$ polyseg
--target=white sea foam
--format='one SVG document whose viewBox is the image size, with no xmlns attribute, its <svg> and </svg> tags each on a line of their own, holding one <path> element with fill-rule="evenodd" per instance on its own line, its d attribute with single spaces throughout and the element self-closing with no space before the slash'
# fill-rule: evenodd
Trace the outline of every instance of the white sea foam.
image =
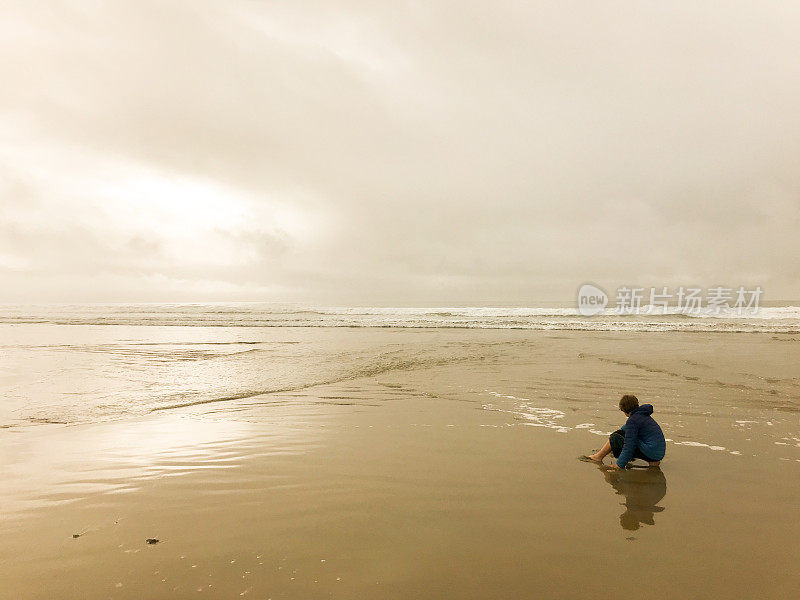
<svg viewBox="0 0 800 600">
<path fill-rule="evenodd" d="M 35 323 L 107 325 L 200 326 L 297 327 L 367 327 L 517 329 L 550 330 L 639 331 L 710 331 L 800 333 L 800 306 L 764 307 L 753 313 L 739 314 L 735 311 L 716 312 L 707 310 L 698 314 L 686 315 L 674 310 L 664 312 L 659 309 L 635 315 L 619 315 L 611 308 L 593 316 L 583 316 L 573 306 L 505 307 L 453 306 L 437 307 L 336 307 L 255 303 L 219 303 L 215 304 L 106 304 L 84 305 L 0 305 L 0 323 Z"/>
<path fill-rule="evenodd" d="M 714 451 L 724 451 L 728 450 L 725 447 L 716 445 L 711 445 L 699 442 L 693 441 L 683 441 L 681 442 L 674 442 L 675 445 L 679 445 L 697 447 L 702 447 L 707 448 Z"/>
<path fill-rule="evenodd" d="M 611 431 L 604 431 L 593 429 L 588 429 L 589 433 L 600 436 L 606 437 L 611 435 Z"/>
<path fill-rule="evenodd" d="M 555 409 L 546 407 L 536 406 L 532 405 L 532 400 L 498 393 L 491 391 L 487 391 L 490 395 L 515 401 L 514 407 L 510 409 L 497 407 L 490 404 L 483 405 L 484 409 L 508 413 L 513 415 L 519 419 L 525 420 L 522 424 L 530 426 L 548 428 L 563 433 L 570 431 L 572 427 L 565 426 L 561 421 L 565 417 L 565 412 Z"/>
</svg>

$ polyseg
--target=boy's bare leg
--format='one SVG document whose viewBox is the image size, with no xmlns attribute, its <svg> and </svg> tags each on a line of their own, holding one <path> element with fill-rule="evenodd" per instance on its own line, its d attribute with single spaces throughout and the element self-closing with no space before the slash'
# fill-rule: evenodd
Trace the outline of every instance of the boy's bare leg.
<svg viewBox="0 0 800 600">
<path fill-rule="evenodd" d="M 605 457 L 611 452 L 611 446 L 610 441 L 606 441 L 603 447 L 596 453 L 587 457 L 593 460 L 598 462 L 602 462 Z"/>
</svg>

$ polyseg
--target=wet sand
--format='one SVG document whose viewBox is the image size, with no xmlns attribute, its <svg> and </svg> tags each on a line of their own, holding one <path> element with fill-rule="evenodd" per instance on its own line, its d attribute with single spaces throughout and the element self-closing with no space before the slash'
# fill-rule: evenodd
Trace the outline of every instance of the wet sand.
<svg viewBox="0 0 800 600">
<path fill-rule="evenodd" d="M 368 333 L 346 330 L 294 331 L 294 337 L 328 336 L 352 354 L 366 336 L 390 336 L 400 345 L 423 342 L 436 349 L 436 360 L 402 363 L 370 374 L 283 392 L 187 406 L 104 422 L 0 429 L 2 456 L 0 575 L 3 597 L 14 598 L 559 598 L 640 597 L 643 585 L 651 598 L 791 598 L 796 594 L 800 503 L 800 383 L 796 377 L 800 343 L 789 335 L 389 330 Z M 652 404 L 670 442 L 661 470 L 636 469 L 610 475 L 576 456 L 598 447 L 625 420 L 613 404 L 626 391 Z"/>
</svg>

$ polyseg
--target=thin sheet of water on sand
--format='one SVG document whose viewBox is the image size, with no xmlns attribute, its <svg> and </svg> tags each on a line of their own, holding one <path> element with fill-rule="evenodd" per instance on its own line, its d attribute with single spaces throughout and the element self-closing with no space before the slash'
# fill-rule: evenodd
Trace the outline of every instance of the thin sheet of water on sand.
<svg viewBox="0 0 800 600">
<path fill-rule="evenodd" d="M 529 597 L 583 598 L 636 592 L 643 563 L 655 597 L 727 598 L 757 584 L 761 597 L 789 597 L 795 588 L 798 524 L 787 517 L 798 508 L 798 413 L 791 409 L 792 373 L 762 373 L 750 355 L 795 353 L 794 344 L 778 340 L 637 334 L 552 336 L 465 332 L 433 341 L 444 354 L 452 344 L 494 343 L 498 351 L 471 360 L 396 370 L 300 390 L 192 406 L 109 422 L 17 428 L 4 431 L 3 513 L 0 576 L 10 597 L 51 598 L 231 597 L 448 598 Z M 656 414 L 671 440 L 663 470 L 610 474 L 574 459 L 604 442 L 601 435 L 622 423 L 613 405 L 620 391 L 633 391 L 656 406 Z"/>
</svg>

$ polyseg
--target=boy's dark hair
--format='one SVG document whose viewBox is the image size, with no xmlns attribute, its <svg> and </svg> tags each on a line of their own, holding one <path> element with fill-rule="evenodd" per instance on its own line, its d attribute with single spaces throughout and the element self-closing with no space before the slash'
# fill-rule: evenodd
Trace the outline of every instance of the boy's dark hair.
<svg viewBox="0 0 800 600">
<path fill-rule="evenodd" d="M 637 397 L 633 395 L 623 395 L 619 402 L 619 407 L 624 413 L 628 414 L 632 413 L 635 409 L 639 407 L 639 402 Z"/>
</svg>

